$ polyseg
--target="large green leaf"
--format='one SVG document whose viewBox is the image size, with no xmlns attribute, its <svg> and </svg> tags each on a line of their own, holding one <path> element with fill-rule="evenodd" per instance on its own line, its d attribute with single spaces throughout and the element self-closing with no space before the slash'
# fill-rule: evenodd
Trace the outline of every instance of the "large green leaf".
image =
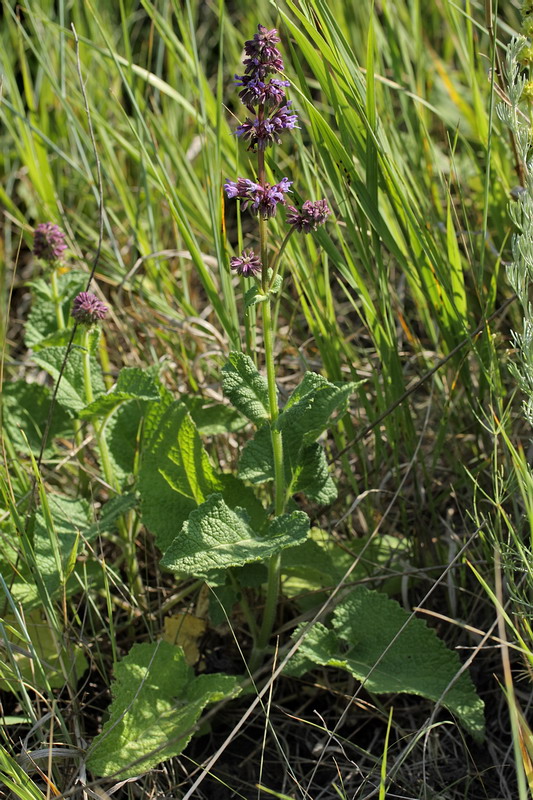
<svg viewBox="0 0 533 800">
<path fill-rule="evenodd" d="M 213 493 L 220 491 L 230 509 L 237 505 L 246 508 L 255 527 L 259 530 L 264 523 L 265 513 L 252 490 L 231 474 L 219 474 L 214 470 L 188 409 L 183 403 L 174 401 L 164 392 L 160 403 L 150 406 L 144 425 L 143 452 L 139 476 L 143 521 L 155 536 L 158 547 L 164 552 L 177 535 L 190 513 Z"/>
<path fill-rule="evenodd" d="M 348 399 L 356 387 L 357 383 L 335 384 L 315 373 L 307 373 L 293 393 L 278 418 L 276 426 L 282 431 L 285 473 L 290 484 L 290 493 L 302 492 L 317 503 L 327 504 L 333 501 L 337 495 L 335 486 L 330 476 L 323 448 L 314 441 L 329 426 L 333 413 L 346 411 Z M 255 484 L 275 479 L 270 427 L 264 424 L 245 446 L 239 464 L 239 477 Z"/>
<path fill-rule="evenodd" d="M 455 680 L 461 665 L 457 654 L 449 649 L 421 619 L 413 618 L 395 601 L 381 593 L 359 586 L 335 608 L 331 630 L 318 623 L 307 633 L 289 670 L 301 673 L 314 664 L 339 667 L 348 671 L 363 684 L 368 691 L 376 693 L 410 693 L 440 702 L 457 716 L 462 725 L 479 741 L 484 737 L 484 704 L 478 696 L 468 673 L 463 673 Z"/>
<path fill-rule="evenodd" d="M 214 470 L 186 406 L 165 395 L 159 403 L 151 405 L 145 421 L 141 464 L 139 474 L 139 484 L 143 521 L 155 536 L 158 547 L 164 551 L 179 532 L 188 515 L 211 494 L 222 489 L 221 483 Z"/>
<path fill-rule="evenodd" d="M 79 416 L 85 418 L 96 416 L 107 416 L 117 407 L 127 401 L 136 400 L 148 401 L 150 400 L 159 401 L 159 389 L 152 375 L 152 371 L 139 368 L 124 368 L 120 371 L 116 385 L 108 393 L 101 395 L 80 411 Z"/>
<path fill-rule="evenodd" d="M 57 400 L 69 413 L 77 413 L 86 406 L 84 386 L 82 353 L 79 348 L 75 347 L 70 351 L 57 393 Z M 33 360 L 57 381 L 67 351 L 67 347 L 46 347 L 33 355 Z M 105 386 L 100 366 L 95 358 L 91 357 L 91 378 L 92 390 L 95 397 L 105 392 Z"/>
<path fill-rule="evenodd" d="M 275 518 L 263 536 L 250 528 L 248 514 L 242 509 L 231 510 L 220 494 L 214 494 L 196 510 L 192 512 L 189 518 L 166 552 L 162 561 L 162 565 L 173 571 L 208 578 L 213 572 L 239 566 L 256 561 L 263 561 L 287 547 L 293 547 L 307 538 L 309 531 L 309 519 L 305 513 L 298 511 Z"/>
<path fill-rule="evenodd" d="M 229 354 L 228 360 L 222 369 L 222 384 L 223 390 L 234 406 L 246 417 L 259 426 L 269 420 L 270 416 L 269 412 L 268 385 L 266 379 L 258 372 L 252 359 L 243 353 L 234 351 Z"/>
<path fill-rule="evenodd" d="M 186 664 L 182 648 L 164 642 L 135 644 L 126 657 L 117 665 L 115 680 L 112 685 L 112 700 L 108 719 L 101 732 L 95 739 L 88 754 L 87 765 L 98 776 L 116 774 L 121 779 L 141 774 L 157 764 L 180 753 L 192 737 L 196 723 L 206 705 L 237 694 L 239 690 L 235 676 L 218 674 L 196 676 L 191 668 Z"/>
</svg>

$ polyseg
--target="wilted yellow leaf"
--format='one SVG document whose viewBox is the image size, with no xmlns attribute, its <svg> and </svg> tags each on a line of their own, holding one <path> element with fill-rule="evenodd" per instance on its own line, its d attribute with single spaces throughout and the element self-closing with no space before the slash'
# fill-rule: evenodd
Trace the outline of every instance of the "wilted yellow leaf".
<svg viewBox="0 0 533 800">
<path fill-rule="evenodd" d="M 164 627 L 163 640 L 171 644 L 182 646 L 184 653 L 186 662 L 189 666 L 193 666 L 199 660 L 200 654 L 198 646 L 198 640 L 202 637 L 206 630 L 207 624 L 205 620 L 191 614 L 184 613 L 180 613 L 165 618 L 164 623 Z"/>
</svg>

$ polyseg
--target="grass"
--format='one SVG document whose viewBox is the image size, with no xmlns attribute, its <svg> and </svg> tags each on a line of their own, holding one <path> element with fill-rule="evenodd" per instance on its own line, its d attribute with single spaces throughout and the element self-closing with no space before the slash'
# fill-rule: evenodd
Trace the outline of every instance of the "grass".
<svg viewBox="0 0 533 800">
<path fill-rule="evenodd" d="M 428 607 L 442 615 L 438 634 L 466 657 L 474 652 L 473 677 L 487 704 L 487 746 L 477 751 L 449 718 L 425 727 L 432 707 L 413 697 L 351 697 L 356 691 L 344 674 L 324 670 L 313 682 L 277 682 L 268 719 L 258 710 L 197 789 L 196 797 L 255 797 L 257 793 L 294 797 L 527 797 L 531 792 L 531 734 L 527 726 L 531 686 L 531 474 L 525 449 L 530 435 L 510 371 L 509 331 L 522 329 L 521 311 L 513 302 L 475 336 L 471 334 L 512 295 L 502 263 L 511 260 L 509 192 L 519 181 L 508 131 L 494 112 L 498 91 L 490 72 L 495 56 L 481 4 L 392 0 L 383 3 L 306 0 L 282 3 L 141 1 L 66 3 L 29 0 L 23 8 L 3 2 L 1 140 L 3 380 L 43 381 L 21 338 L 29 306 L 28 279 L 39 277 L 29 252 L 32 226 L 48 218 L 66 229 L 77 266 L 89 273 L 98 242 L 99 200 L 95 158 L 77 68 L 74 28 L 103 182 L 103 245 L 95 276 L 113 311 L 105 335 L 112 376 L 123 366 L 161 365 L 168 389 L 183 396 L 220 397 L 219 370 L 229 349 L 256 342 L 252 315 L 243 325 L 240 289 L 227 269 L 228 258 L 253 236 L 252 223 L 221 198 L 224 179 L 251 173 L 250 158 L 232 134 L 239 109 L 233 81 L 243 43 L 260 21 L 281 30 L 291 91 L 303 123 L 290 145 L 268 153 L 267 170 L 272 183 L 289 174 L 301 197 L 329 197 L 335 219 L 315 237 L 290 238 L 283 269 L 287 279 L 274 311 L 279 334 L 276 358 L 281 389 L 289 390 L 307 367 L 334 381 L 363 380 L 350 411 L 328 441 L 329 455 L 341 487 L 337 502 L 325 510 L 312 510 L 313 521 L 346 543 L 379 529 L 409 546 L 409 558 L 392 572 L 403 604 L 413 608 L 433 585 Z M 113 666 L 135 642 L 158 638 L 167 610 L 196 607 L 197 593 L 161 572 L 152 538 L 138 523 L 134 535 L 148 607 L 144 612 L 128 586 L 113 536 L 104 535 L 90 545 L 85 581 L 55 603 L 40 580 L 30 537 L 19 537 L 36 468 L 4 430 L 1 480 L 3 557 L 2 651 L 12 670 L 11 692 L 3 685 L 2 714 L 15 720 L 4 725 L 0 767 L 7 797 L 81 796 L 76 777 L 91 781 L 70 751 L 83 752 L 106 712 Z M 121 788 L 112 796 L 185 796 L 201 769 L 243 714 L 247 702 L 235 701 L 179 758 Z M 17 672 L 16 650 L 35 647 L 29 608 L 36 608 L 60 655 L 54 685 L 37 695 L 32 679 Z M 43 460 L 41 501 L 70 488 L 80 465 L 69 440 Z M 227 469 L 234 465 L 243 439 L 236 433 L 210 440 L 211 452 Z M 89 441 L 83 467 L 93 504 L 106 497 Z M 501 49 L 520 25 L 517 9 L 505 5 L 495 36 Z M 38 592 L 26 606 L 12 593 L 18 571 L 34 574 Z M 243 622 L 235 619 L 214 646 L 236 651 Z M 84 678 L 68 667 L 78 638 L 91 667 Z M 21 744 L 47 756 L 20 772 Z M 442 359 L 444 365 L 399 405 L 400 398 Z M 49 683 L 51 675 L 35 652 L 34 667 Z M 454 566 L 443 583 L 437 582 L 450 560 Z M 465 626 L 499 637 L 486 641 Z M 376 586 L 392 577 L 383 567 Z"/>
</svg>

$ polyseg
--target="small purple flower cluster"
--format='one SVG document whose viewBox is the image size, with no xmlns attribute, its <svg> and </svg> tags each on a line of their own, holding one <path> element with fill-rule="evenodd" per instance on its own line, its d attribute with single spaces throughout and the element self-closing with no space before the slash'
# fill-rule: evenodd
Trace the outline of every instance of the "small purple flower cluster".
<svg viewBox="0 0 533 800">
<path fill-rule="evenodd" d="M 250 205 L 251 211 L 255 214 L 259 214 L 266 219 L 273 217 L 276 213 L 276 208 L 278 203 L 285 203 L 284 195 L 290 191 L 291 181 L 284 177 L 279 183 L 272 186 L 267 183 L 263 186 L 248 179 L 240 178 L 236 182 L 227 181 L 224 186 L 228 198 L 236 198 L 242 201 L 242 207 L 244 210 Z"/>
<path fill-rule="evenodd" d="M 285 68 L 279 51 L 276 46 L 280 39 L 275 29 L 270 30 L 259 24 L 258 31 L 251 40 L 246 41 L 244 47 L 247 58 L 244 59 L 245 75 L 235 75 L 238 86 L 242 87 L 239 95 L 243 103 L 256 117 L 247 119 L 236 129 L 236 134 L 250 143 L 249 149 L 265 150 L 269 145 L 281 142 L 280 135 L 283 131 L 297 127 L 297 115 L 291 112 L 290 103 L 285 100 L 284 88 L 290 86 L 290 82 L 274 78 L 266 79 L 270 73 L 279 73 Z M 265 109 L 267 105 L 273 106 L 269 116 L 265 115 Z"/>
<path fill-rule="evenodd" d="M 71 315 L 75 320 L 79 324 L 90 326 L 105 318 L 108 310 L 107 306 L 103 303 L 93 294 L 89 292 L 80 292 L 73 301 Z"/>
<path fill-rule="evenodd" d="M 254 116 L 246 119 L 237 127 L 236 134 L 249 143 L 249 149 L 258 153 L 259 173 L 259 182 L 240 177 L 235 181 L 228 180 L 224 185 L 227 197 L 241 200 L 243 210 L 249 209 L 253 213 L 264 219 L 275 217 L 278 204 L 286 205 L 286 194 L 291 191 L 292 181 L 285 177 L 277 184 L 271 185 L 265 181 L 264 152 L 271 144 L 280 144 L 283 131 L 297 128 L 297 118 L 283 90 L 291 85 L 288 81 L 268 76 L 279 73 L 285 68 L 281 54 L 276 46 L 280 40 L 276 29 L 268 30 L 264 25 L 258 25 L 258 30 L 252 39 L 245 42 L 244 49 L 246 57 L 243 62 L 246 72 L 242 75 L 235 75 L 241 101 Z M 330 212 L 326 199 L 315 201 L 305 201 L 300 211 L 292 206 L 288 207 L 287 221 L 296 231 L 307 233 L 314 231 L 325 222 Z M 262 269 L 261 261 L 251 249 L 230 260 L 230 267 L 243 277 L 256 276 Z"/>
<path fill-rule="evenodd" d="M 297 231 L 307 233 L 317 230 L 318 226 L 324 224 L 331 213 L 327 201 L 325 199 L 317 201 L 305 201 L 300 211 L 292 206 L 288 206 L 286 219 L 289 224 L 295 227 Z"/>
<path fill-rule="evenodd" d="M 230 260 L 230 267 L 243 277 L 253 277 L 262 272 L 262 264 L 260 259 L 251 248 L 248 250 L 243 250 L 240 257 L 232 257 Z"/>
<path fill-rule="evenodd" d="M 34 230 L 34 239 L 33 252 L 35 256 L 49 262 L 60 261 L 63 253 L 67 248 L 65 241 L 65 235 L 57 225 L 51 222 L 39 223 Z"/>
</svg>

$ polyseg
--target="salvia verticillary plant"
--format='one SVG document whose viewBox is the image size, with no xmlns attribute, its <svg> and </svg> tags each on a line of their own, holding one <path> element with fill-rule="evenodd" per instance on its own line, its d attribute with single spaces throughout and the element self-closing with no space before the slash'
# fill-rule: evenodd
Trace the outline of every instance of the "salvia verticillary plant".
<svg viewBox="0 0 533 800">
<path fill-rule="evenodd" d="M 306 201 L 301 210 L 289 205 L 286 218 L 290 227 L 283 241 L 269 262 L 268 232 L 267 221 L 276 215 L 278 206 L 287 206 L 287 196 L 291 191 L 292 182 L 286 176 L 273 186 L 266 180 L 265 151 L 269 146 L 282 144 L 282 136 L 297 127 L 298 118 L 285 94 L 291 82 L 275 77 L 285 70 L 282 56 L 277 45 L 281 40 L 276 29 L 269 30 L 260 24 L 253 38 L 245 42 L 244 74 L 235 76 L 240 98 L 250 115 L 237 128 L 236 133 L 257 156 L 257 180 L 241 177 L 234 181 L 228 180 L 224 187 L 228 198 L 239 200 L 243 210 L 247 209 L 258 218 L 259 254 L 252 249 L 244 250 L 241 255 L 230 260 L 230 267 L 242 276 L 256 278 L 258 292 L 254 299 L 262 303 L 264 351 L 267 376 L 269 417 L 274 473 L 274 507 L 276 516 L 284 513 L 288 497 L 283 452 L 283 435 L 277 424 L 279 412 L 275 377 L 271 304 L 271 293 L 279 291 L 278 272 L 281 255 L 291 235 L 295 231 L 309 233 L 325 223 L 330 211 L 326 200 Z M 258 642 L 260 650 L 264 647 L 271 633 L 275 614 L 279 579 L 280 557 L 277 553 L 270 561 L 269 591 Z"/>
</svg>

